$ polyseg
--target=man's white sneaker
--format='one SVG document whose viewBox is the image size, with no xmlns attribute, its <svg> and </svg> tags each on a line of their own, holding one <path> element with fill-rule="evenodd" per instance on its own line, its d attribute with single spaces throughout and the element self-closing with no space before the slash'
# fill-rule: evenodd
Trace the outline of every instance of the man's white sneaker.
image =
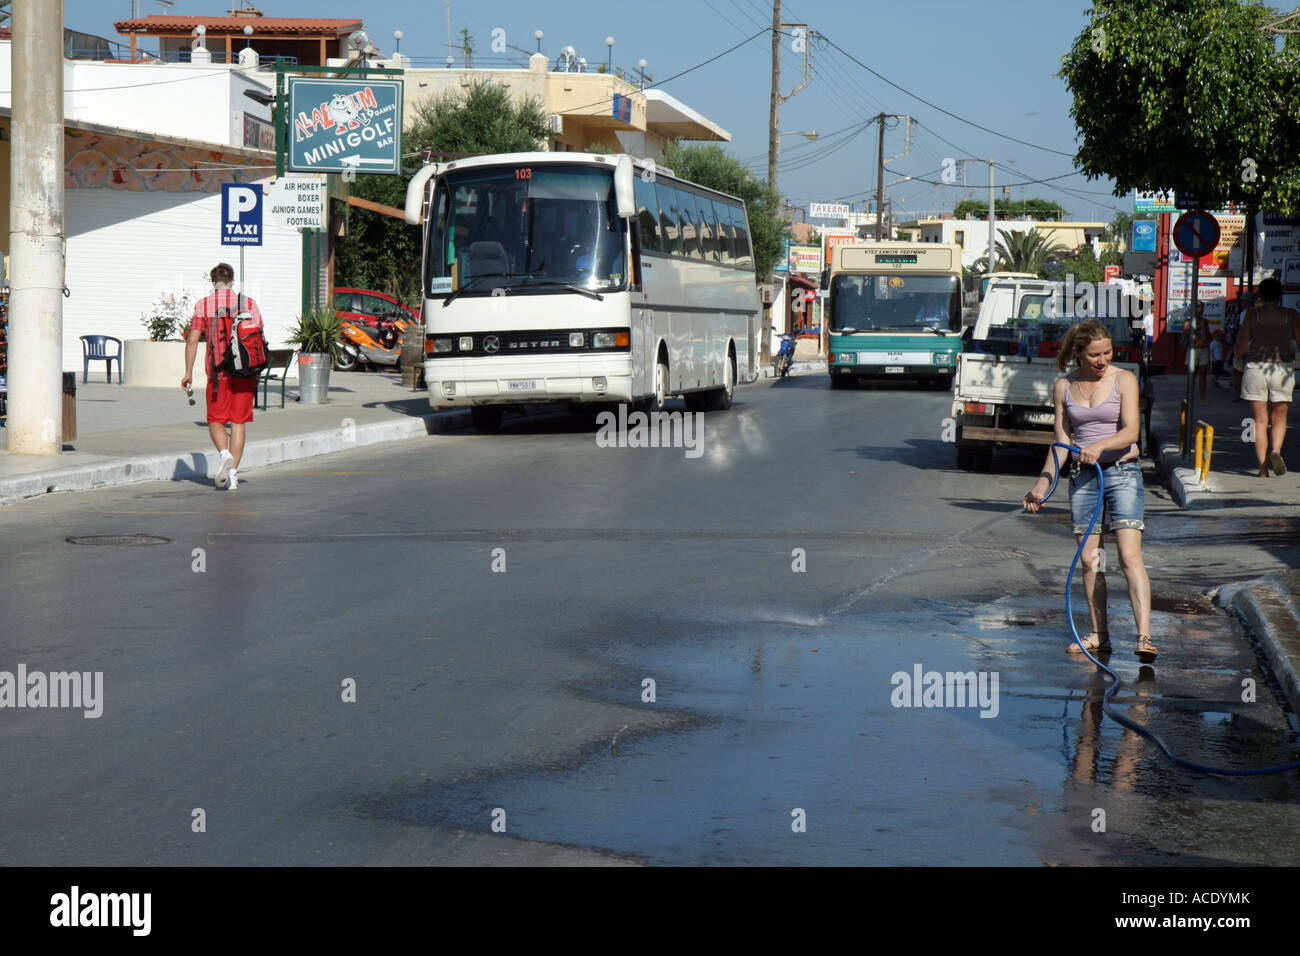
<svg viewBox="0 0 1300 956">
<path fill-rule="evenodd" d="M 234 463 L 233 457 L 228 450 L 221 452 L 221 459 L 219 469 L 214 479 L 217 489 L 224 489 L 228 487 L 229 479 Z"/>
<path fill-rule="evenodd" d="M 238 474 L 237 470 L 232 468 L 229 473 L 229 490 L 233 491 L 236 490 L 238 483 Z"/>
</svg>

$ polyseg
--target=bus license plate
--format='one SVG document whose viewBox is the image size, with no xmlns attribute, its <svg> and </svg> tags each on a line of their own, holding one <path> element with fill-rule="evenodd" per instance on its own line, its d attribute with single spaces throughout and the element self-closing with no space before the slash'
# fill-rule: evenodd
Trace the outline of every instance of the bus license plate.
<svg viewBox="0 0 1300 956">
<path fill-rule="evenodd" d="M 508 380 L 507 387 L 509 391 L 526 391 L 537 390 L 538 386 L 536 380 Z"/>
<path fill-rule="evenodd" d="M 900 366 L 886 366 L 884 370 L 887 374 L 902 374 L 904 371 L 904 367 Z"/>
</svg>

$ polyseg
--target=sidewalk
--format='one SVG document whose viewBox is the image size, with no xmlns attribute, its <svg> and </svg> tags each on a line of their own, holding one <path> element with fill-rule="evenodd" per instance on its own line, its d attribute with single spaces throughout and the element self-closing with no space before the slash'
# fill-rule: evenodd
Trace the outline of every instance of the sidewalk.
<svg viewBox="0 0 1300 956">
<path fill-rule="evenodd" d="M 1186 395 L 1186 375 L 1171 374 L 1155 377 L 1156 399 L 1152 416 L 1152 454 L 1176 502 L 1185 510 L 1246 509 L 1252 518 L 1294 519 L 1300 512 L 1300 418 L 1294 402 L 1290 405 L 1287 437 L 1282 450 L 1289 469 L 1285 475 L 1259 478 L 1254 443 L 1242 440 L 1252 416 L 1249 402 L 1235 401 L 1232 389 L 1208 382 L 1205 402 L 1196 394 L 1192 417 L 1214 427 L 1214 439 L 1207 487 L 1202 491 L 1194 467 L 1194 450 L 1185 460 L 1179 450 L 1180 403 Z M 1300 712 L 1300 573 L 1280 565 L 1277 571 L 1255 580 L 1218 588 L 1215 598 L 1220 606 L 1233 610 L 1256 638 L 1269 667 L 1283 689 L 1295 714 Z"/>
<path fill-rule="evenodd" d="M 1171 492 L 1180 507 L 1188 509 L 1244 507 L 1280 507 L 1293 514 L 1300 503 L 1300 415 L 1294 402 L 1290 405 L 1287 437 L 1283 447 L 1283 457 L 1288 460 L 1288 473 L 1282 477 L 1259 478 L 1254 442 L 1242 441 L 1248 424 L 1253 421 L 1250 403 L 1235 400 L 1231 389 L 1208 382 L 1205 402 L 1197 394 L 1192 419 L 1204 421 L 1214 428 L 1214 441 L 1207 490 L 1201 490 L 1194 472 L 1194 446 L 1185 461 L 1179 453 L 1179 426 L 1180 404 L 1186 393 L 1186 377 L 1180 373 L 1154 377 L 1156 400 L 1152 418 L 1153 447 L 1160 451 L 1152 456 L 1168 478 Z"/>
<path fill-rule="evenodd" d="M 8 430 L 0 427 L 0 505 L 54 491 L 73 491 L 141 481 L 188 479 L 204 481 L 217 470 L 218 456 L 208 437 L 201 392 L 191 407 L 181 389 L 140 388 L 78 380 L 76 402 L 78 439 L 67 442 L 60 456 L 17 455 L 4 450 Z M 255 410 L 243 459 L 245 469 L 339 451 L 367 444 L 404 439 L 469 426 L 467 409 L 433 413 L 425 391 L 414 392 L 402 386 L 398 372 L 332 372 L 327 405 L 299 405 L 296 381 L 289 381 L 284 409 L 279 408 L 278 386 L 270 390 L 268 411 Z"/>
</svg>

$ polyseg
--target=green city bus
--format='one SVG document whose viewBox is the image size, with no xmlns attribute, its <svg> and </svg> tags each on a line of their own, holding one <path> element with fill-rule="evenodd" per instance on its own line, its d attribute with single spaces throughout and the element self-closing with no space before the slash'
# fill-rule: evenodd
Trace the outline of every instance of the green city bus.
<svg viewBox="0 0 1300 956">
<path fill-rule="evenodd" d="M 850 387 L 862 379 L 891 379 L 910 380 L 940 388 L 950 387 L 961 344 L 962 300 L 961 247 L 952 244 L 875 242 L 835 246 L 825 280 L 827 291 L 828 367 L 832 388 Z"/>
</svg>

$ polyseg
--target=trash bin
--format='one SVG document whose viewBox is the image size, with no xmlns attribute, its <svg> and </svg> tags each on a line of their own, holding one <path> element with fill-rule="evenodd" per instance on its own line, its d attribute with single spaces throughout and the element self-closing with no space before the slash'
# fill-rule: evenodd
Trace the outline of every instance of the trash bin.
<svg viewBox="0 0 1300 956">
<path fill-rule="evenodd" d="M 75 440 L 77 436 L 76 415 L 76 372 L 63 372 L 62 397 L 62 438 L 64 442 Z"/>
<path fill-rule="evenodd" d="M 299 368 L 300 402 L 304 404 L 325 404 L 328 400 L 329 376 L 332 356 L 328 353 L 305 353 L 298 356 Z"/>
</svg>

